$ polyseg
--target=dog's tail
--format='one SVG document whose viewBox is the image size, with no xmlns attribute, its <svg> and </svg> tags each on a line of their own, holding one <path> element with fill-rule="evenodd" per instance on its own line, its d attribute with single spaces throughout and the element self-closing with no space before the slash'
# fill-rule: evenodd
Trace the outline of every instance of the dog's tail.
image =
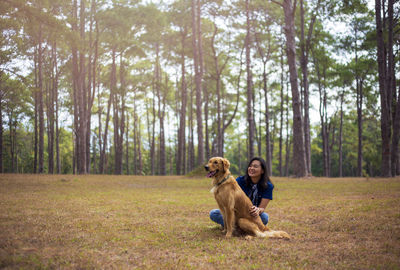
<svg viewBox="0 0 400 270">
<path fill-rule="evenodd" d="M 286 239 L 290 239 L 290 235 L 286 232 L 285 231 L 281 231 L 267 230 L 269 231 L 265 231 L 262 233 L 266 236 L 263 237 L 269 238 L 273 238 Z"/>
<path fill-rule="evenodd" d="M 275 231 L 268 228 L 268 226 L 265 226 L 263 231 L 264 237 L 269 238 L 275 238 L 286 239 L 290 239 L 290 235 L 287 232 L 283 231 Z"/>
</svg>

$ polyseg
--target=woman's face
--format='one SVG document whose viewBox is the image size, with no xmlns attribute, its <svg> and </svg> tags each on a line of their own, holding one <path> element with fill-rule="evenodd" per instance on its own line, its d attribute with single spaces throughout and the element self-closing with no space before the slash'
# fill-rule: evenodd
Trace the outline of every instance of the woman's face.
<svg viewBox="0 0 400 270">
<path fill-rule="evenodd" d="M 248 168 L 248 173 L 253 182 L 253 183 L 257 183 L 259 180 L 261 176 L 264 172 L 264 171 L 262 168 L 260 161 L 256 160 L 253 160 Z"/>
</svg>

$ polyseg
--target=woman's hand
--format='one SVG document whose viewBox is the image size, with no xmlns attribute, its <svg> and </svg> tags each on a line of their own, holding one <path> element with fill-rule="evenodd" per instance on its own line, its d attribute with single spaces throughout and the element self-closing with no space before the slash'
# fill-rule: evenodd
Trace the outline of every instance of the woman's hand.
<svg viewBox="0 0 400 270">
<path fill-rule="evenodd" d="M 249 211 L 251 212 L 249 213 L 253 216 L 257 216 L 264 212 L 264 208 L 259 208 L 255 206 L 252 206 Z"/>
</svg>

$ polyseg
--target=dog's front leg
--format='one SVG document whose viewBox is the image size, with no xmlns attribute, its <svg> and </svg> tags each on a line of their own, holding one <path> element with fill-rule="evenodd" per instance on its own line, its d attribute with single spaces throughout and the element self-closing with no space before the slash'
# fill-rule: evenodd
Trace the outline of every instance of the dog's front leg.
<svg viewBox="0 0 400 270">
<path fill-rule="evenodd" d="M 225 209 L 221 203 L 220 204 L 219 200 L 217 200 L 217 203 L 222 215 L 223 219 L 223 233 L 226 233 L 227 229 L 226 213 Z"/>
<path fill-rule="evenodd" d="M 233 208 L 229 207 L 228 206 L 225 210 L 226 216 L 226 238 L 230 238 L 232 235 L 234 229 L 235 223 L 235 213 Z"/>
</svg>

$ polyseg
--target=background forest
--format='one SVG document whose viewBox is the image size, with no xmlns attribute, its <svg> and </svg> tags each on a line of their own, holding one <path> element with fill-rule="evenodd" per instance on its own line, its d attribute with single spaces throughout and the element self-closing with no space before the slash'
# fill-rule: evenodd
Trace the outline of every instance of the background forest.
<svg viewBox="0 0 400 270">
<path fill-rule="evenodd" d="M 226 156 L 231 162 L 231 170 L 236 175 L 243 172 L 250 157 L 257 155 L 267 159 L 269 174 L 277 176 L 391 176 L 400 175 L 399 147 L 398 142 L 400 129 L 399 66 L 400 31 L 399 26 L 400 4 L 394 1 L 284 0 L 201 1 L 197 0 L 156 1 L 100 0 L 61 1 L 31 0 L 1 0 L 0 10 L 0 171 L 6 173 L 67 173 L 173 175 L 185 174 L 202 165 L 210 156 Z"/>
</svg>

